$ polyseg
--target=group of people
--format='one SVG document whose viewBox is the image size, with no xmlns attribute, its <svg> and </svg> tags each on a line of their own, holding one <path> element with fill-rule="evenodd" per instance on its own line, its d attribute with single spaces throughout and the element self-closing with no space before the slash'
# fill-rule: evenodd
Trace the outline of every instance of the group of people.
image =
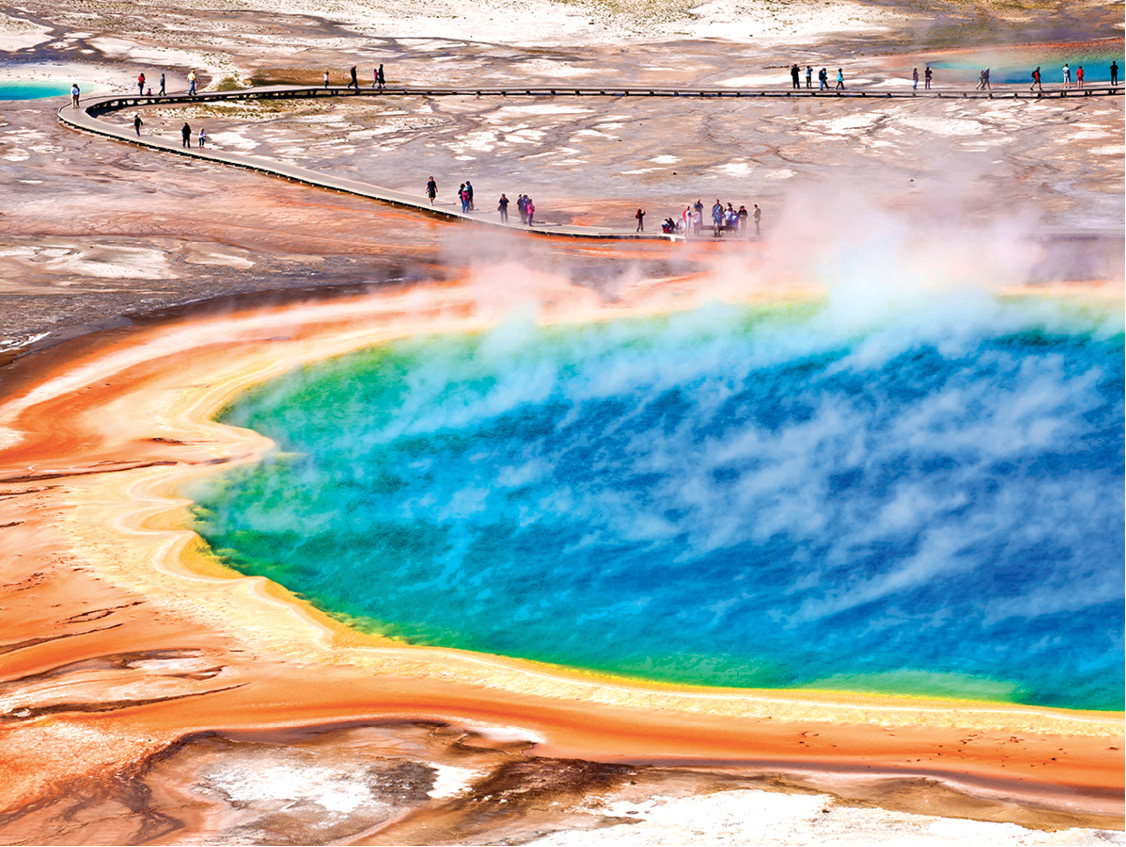
<svg viewBox="0 0 1126 847">
<path fill-rule="evenodd" d="M 182 147 L 190 149 L 191 147 L 192 129 L 186 121 L 181 129 Z M 202 126 L 198 133 L 198 148 L 203 150 L 208 139 L 205 130 Z"/>
<path fill-rule="evenodd" d="M 475 211 L 474 190 L 471 181 L 467 180 L 460 184 L 457 194 L 463 215 Z M 522 225 L 532 226 L 534 222 L 535 206 L 530 196 L 521 193 L 515 202 L 520 215 Z M 508 212 L 510 201 L 503 192 L 498 201 L 497 209 L 502 223 L 508 223 L 509 219 Z M 435 202 L 438 191 L 437 184 L 434 177 L 430 176 L 426 184 L 425 193 L 432 207 Z"/>
<path fill-rule="evenodd" d="M 1069 63 L 1065 62 L 1061 70 L 1063 88 L 1068 89 L 1073 88 L 1072 70 Z M 1043 91 L 1041 66 L 1037 66 L 1031 73 L 1032 84 L 1029 89 Z M 1083 66 L 1079 65 L 1075 68 L 1074 86 L 1081 89 L 1085 87 L 1085 72 Z M 1116 87 L 1119 83 L 1119 67 L 1115 59 L 1109 67 L 1111 85 Z M 982 75 L 978 88 L 989 88 L 989 68 L 982 70 Z"/>
<path fill-rule="evenodd" d="M 148 83 L 146 76 L 144 72 L 139 72 L 136 82 L 139 96 L 155 96 L 152 87 Z M 196 95 L 196 90 L 197 78 L 194 70 L 189 70 L 186 78 L 189 86 L 188 94 L 192 96 Z M 162 72 L 159 79 L 159 86 L 156 96 L 166 96 L 166 74 Z M 72 97 L 76 98 L 79 94 L 73 89 L 78 89 L 76 84 L 72 89 Z"/>
<path fill-rule="evenodd" d="M 529 196 L 522 194 L 518 196 L 516 203 L 521 219 L 521 225 L 532 226 L 534 222 L 535 205 Z M 509 220 L 508 213 L 508 208 L 510 202 L 506 195 L 502 193 L 498 201 L 498 211 L 501 223 L 507 224 Z"/>
<path fill-rule="evenodd" d="M 717 237 L 726 232 L 746 234 L 749 219 L 753 222 L 756 236 L 761 234 L 761 210 L 757 204 L 752 204 L 753 209 L 749 212 L 743 204 L 736 210 L 731 203 L 724 204 L 717 198 L 711 209 L 713 235 Z M 680 215 L 680 221 L 669 216 L 662 224 L 662 232 L 666 234 L 700 234 L 703 228 L 705 206 L 698 198 L 695 203 L 686 206 Z M 638 220 L 638 231 L 643 231 L 642 222 L 644 213 L 640 208 L 636 216 Z"/>
<path fill-rule="evenodd" d="M 790 70 L 793 89 L 801 89 L 801 67 L 795 63 Z M 823 67 L 818 71 L 817 76 L 819 84 L 819 90 L 824 90 L 828 87 L 829 75 L 827 69 Z M 805 70 L 805 87 L 811 90 L 814 71 L 813 66 L 807 66 Z M 845 89 L 843 71 L 840 67 L 836 74 L 836 83 L 835 90 L 841 90 Z"/>
<path fill-rule="evenodd" d="M 924 76 L 924 84 L 925 90 L 930 90 L 934 73 L 929 65 L 925 67 Z M 920 76 L 917 67 L 913 69 L 912 76 L 912 90 L 917 90 Z"/>
<path fill-rule="evenodd" d="M 372 85 L 371 87 L 382 91 L 386 81 L 383 64 L 379 64 L 377 68 L 373 69 Z M 349 73 L 349 81 L 348 86 L 358 91 L 360 86 L 359 85 L 356 66 L 351 66 Z M 330 88 L 330 82 L 329 71 L 325 70 L 323 76 L 323 84 L 325 88 Z"/>
</svg>

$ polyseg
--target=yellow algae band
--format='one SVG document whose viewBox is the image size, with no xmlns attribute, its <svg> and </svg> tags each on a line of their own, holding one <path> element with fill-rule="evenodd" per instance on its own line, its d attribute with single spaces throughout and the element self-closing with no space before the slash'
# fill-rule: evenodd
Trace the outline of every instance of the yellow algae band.
<svg viewBox="0 0 1126 847">
<path fill-rule="evenodd" d="M 897 696 L 864 691 L 868 688 L 896 689 L 894 678 L 830 678 L 795 691 L 727 690 L 661 683 L 446 649 L 404 647 L 401 642 L 356 631 L 266 580 L 237 576 L 218 563 L 194 534 L 182 529 L 186 500 L 168 498 L 186 479 L 233 462 L 255 461 L 272 445 L 258 434 L 217 424 L 210 417 L 239 392 L 298 365 L 412 333 L 484 328 L 490 319 L 456 313 L 473 304 L 474 289 L 449 286 L 431 291 L 435 308 L 422 314 L 404 307 L 416 294 L 382 295 L 301 309 L 207 321 L 188 332 L 173 327 L 153 331 L 154 337 L 131 355 L 125 350 L 108 366 L 128 371 L 150 357 L 152 347 L 178 360 L 175 385 L 161 386 L 157 376 L 144 386 L 144 398 L 114 435 L 121 444 L 153 442 L 180 456 L 173 467 L 160 466 L 76 484 L 71 493 L 73 539 L 104 575 L 160 601 L 162 606 L 249 639 L 260 648 L 315 661 L 357 664 L 380 672 L 425 676 L 434 672 L 509 690 L 635 707 L 683 710 L 688 713 L 763 717 L 784 715 L 796 720 L 836 720 L 946 726 L 971 717 L 974 724 L 998 727 L 1015 722 L 1062 734 L 1094 735 L 1121 731 L 1119 715 L 981 703 L 942 695 L 942 680 L 935 679 L 936 697 Z M 605 306 L 577 289 L 562 287 L 550 320 L 609 319 L 617 314 L 658 313 L 669 309 L 668 292 L 632 307 Z M 276 331 L 291 327 L 298 316 L 304 325 L 287 340 L 277 340 Z M 1004 698 L 1004 690 L 984 688 L 985 702 Z M 105 509 L 118 514 L 113 520 L 99 520 L 93 515 Z M 192 349 L 190 373 L 183 372 L 184 351 Z M 93 365 L 87 377 L 100 379 L 107 374 Z M 71 388 L 76 374 L 57 384 Z"/>
<path fill-rule="evenodd" d="M 175 494 L 186 481 L 238 462 L 255 462 L 273 445 L 255 432 L 215 423 L 211 417 L 238 393 L 303 364 L 410 334 L 482 329 L 498 316 L 472 285 L 453 284 L 156 326 L 106 338 L 98 347 L 45 368 L 0 404 L 7 477 L 47 475 L 64 481 L 37 494 L 40 509 L 11 530 L 25 556 L 12 564 L 30 579 L 3 591 L 12 608 L 114 609 L 113 626 L 92 626 L 81 616 L 63 621 L 27 613 L 14 640 L 48 638 L 41 647 L 16 653 L 6 673 L 26 677 L 87 657 L 187 650 L 218 672 L 184 683 L 203 696 L 140 696 L 111 712 L 70 718 L 103 735 L 163 743 L 194 732 L 322 725 L 393 718 L 516 728 L 539 753 L 613 761 L 723 761 L 896 773 L 908 770 L 1000 781 L 1013 796 L 1015 780 L 1070 807 L 1112 812 L 1121 806 L 1123 715 L 828 690 L 728 690 L 653 683 L 450 649 L 409 647 L 351 629 L 263 579 L 238 576 L 220 566 L 186 525 L 188 502 Z M 628 314 L 656 314 L 704 300 L 708 294 L 682 280 L 663 289 L 641 288 L 612 306 L 561 280 L 541 281 L 542 321 L 601 320 Z M 147 755 L 132 742 L 115 748 L 117 756 Z M 35 569 L 54 576 L 36 582 Z"/>
</svg>

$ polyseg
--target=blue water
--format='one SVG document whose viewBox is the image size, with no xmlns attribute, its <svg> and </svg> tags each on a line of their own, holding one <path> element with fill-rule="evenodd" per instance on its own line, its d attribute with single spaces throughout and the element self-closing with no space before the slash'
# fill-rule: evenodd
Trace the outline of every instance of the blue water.
<svg viewBox="0 0 1126 847">
<path fill-rule="evenodd" d="M 198 529 L 224 560 L 245 573 L 263 574 L 359 626 L 410 640 L 657 679 L 715 685 L 860 689 L 1114 710 L 1123 708 L 1124 383 L 1122 318 L 1042 304 L 988 304 L 970 315 L 905 314 L 862 328 L 839 325 L 822 305 L 761 309 L 724 306 L 663 318 L 544 330 L 514 324 L 483 335 L 416 338 L 313 366 L 247 394 L 224 414 L 225 421 L 266 433 L 281 445 L 265 462 L 211 479 L 196 489 Z"/>
<path fill-rule="evenodd" d="M 9 81 L 0 83 L 0 100 L 23 100 L 47 98 L 69 95 L 71 87 L 71 83 L 62 83 L 50 81 Z"/>
<path fill-rule="evenodd" d="M 1126 59 L 1121 51 L 1077 51 L 1073 56 L 1054 49 L 1050 54 L 1037 54 L 1029 50 L 1025 62 L 1017 63 L 1009 56 L 1003 58 L 983 52 L 976 60 L 946 60 L 928 62 L 945 83 L 954 79 L 976 83 L 981 69 L 989 66 L 991 84 L 1032 84 L 1031 73 L 1038 65 L 1041 69 L 1042 84 L 1046 86 L 1061 86 L 1063 82 L 1062 66 L 1066 63 L 1070 66 L 1072 85 L 1076 85 L 1076 69 L 1083 66 L 1086 86 L 1099 85 L 1105 86 L 1111 82 L 1110 64 L 1117 61 L 1119 85 L 1123 83 Z"/>
</svg>

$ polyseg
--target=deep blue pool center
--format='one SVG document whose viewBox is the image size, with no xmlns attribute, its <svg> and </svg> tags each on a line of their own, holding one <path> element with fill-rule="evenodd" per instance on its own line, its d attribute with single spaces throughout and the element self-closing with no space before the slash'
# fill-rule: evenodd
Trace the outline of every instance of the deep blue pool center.
<svg viewBox="0 0 1126 847">
<path fill-rule="evenodd" d="M 1123 706 L 1123 339 L 1121 315 L 1042 301 L 997 304 L 945 319 L 940 309 L 899 315 L 863 329 L 840 328 L 822 305 L 759 308 L 724 306 L 661 318 L 547 329 L 507 325 L 485 334 L 411 339 L 312 366 L 250 392 L 227 411 L 223 420 L 266 433 L 280 446 L 265 462 L 215 476 L 194 490 L 199 531 L 233 568 L 266 576 L 355 625 L 422 644 L 442 645 L 672 682 L 745 687 L 819 687 L 1119 711 Z"/>
</svg>

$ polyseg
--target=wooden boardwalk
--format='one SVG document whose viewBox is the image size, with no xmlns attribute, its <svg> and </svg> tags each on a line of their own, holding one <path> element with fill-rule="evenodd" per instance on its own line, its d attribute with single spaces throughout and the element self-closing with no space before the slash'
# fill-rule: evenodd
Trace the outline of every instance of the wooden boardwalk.
<svg viewBox="0 0 1126 847">
<path fill-rule="evenodd" d="M 437 201 L 432 205 L 426 198 L 253 155 L 229 151 L 183 147 L 179 141 L 152 135 L 137 136 L 130 127 L 101 121 L 100 116 L 117 110 L 158 106 L 246 100 L 416 96 L 533 97 L 661 97 L 704 98 L 713 97 L 780 98 L 789 97 L 886 100 L 891 99 L 1011 99 L 1026 100 L 1122 96 L 1124 87 L 1094 86 L 1082 89 L 1048 89 L 1041 93 L 1026 90 L 968 91 L 945 90 L 899 91 L 788 89 L 727 89 L 715 88 L 681 89 L 637 87 L 586 87 L 538 86 L 515 88 L 452 88 L 417 86 L 385 86 L 382 90 L 339 86 L 319 87 L 270 86 L 190 95 L 184 93 L 168 95 L 115 95 L 89 99 L 76 109 L 68 104 L 57 111 L 60 122 L 75 129 L 167 153 L 239 167 L 320 188 L 346 193 L 444 218 L 547 236 L 596 239 L 684 241 L 684 236 L 536 222 L 533 227 L 500 223 L 493 211 L 464 215 L 455 204 Z M 735 236 L 741 240 L 754 240 L 756 236 Z M 510 214 L 519 217 L 514 204 Z"/>
</svg>

